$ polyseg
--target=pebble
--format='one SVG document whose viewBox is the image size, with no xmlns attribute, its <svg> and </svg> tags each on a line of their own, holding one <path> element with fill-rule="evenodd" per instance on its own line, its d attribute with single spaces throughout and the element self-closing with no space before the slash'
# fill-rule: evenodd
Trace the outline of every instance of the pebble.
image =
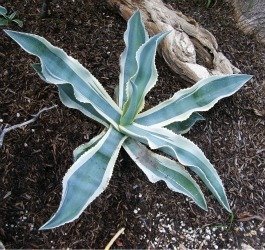
<svg viewBox="0 0 265 250">
<path fill-rule="evenodd" d="M 156 234 L 154 238 L 149 238 L 148 240 L 149 246 L 152 246 L 154 248 L 173 249 L 181 249 L 171 245 L 178 243 L 183 245 L 185 249 L 196 249 L 201 247 L 211 249 L 219 249 L 220 245 L 219 244 L 226 248 L 230 248 L 234 245 L 233 241 L 235 240 L 231 236 L 226 234 L 227 226 L 225 225 L 218 227 L 211 225 L 199 227 L 192 227 L 188 222 L 184 221 L 179 221 L 160 211 L 154 214 L 152 220 L 152 228 L 156 228 Z M 234 227 L 234 233 L 241 235 L 246 240 L 251 239 L 249 238 L 255 239 L 256 236 L 263 235 L 264 230 L 264 226 L 258 227 L 255 222 L 251 223 L 237 223 L 237 227 Z M 161 203 L 154 203 L 157 208 L 161 207 Z M 139 209 L 135 209 L 133 213 L 138 213 Z M 143 240 L 147 241 L 147 238 L 143 237 Z"/>
<path fill-rule="evenodd" d="M 211 236 L 210 238 L 210 235 L 206 235 L 205 238 L 206 240 L 210 240 Z"/>
</svg>

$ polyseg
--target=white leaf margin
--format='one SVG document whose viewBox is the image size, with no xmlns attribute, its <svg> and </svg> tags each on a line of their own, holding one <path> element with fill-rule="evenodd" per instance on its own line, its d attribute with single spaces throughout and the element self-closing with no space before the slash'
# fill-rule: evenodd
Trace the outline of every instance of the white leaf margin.
<svg viewBox="0 0 265 250">
<path fill-rule="evenodd" d="M 177 172 L 182 175 L 190 181 L 198 191 L 203 199 L 205 207 L 203 207 L 194 199 L 194 195 L 191 194 L 183 185 L 179 184 L 176 185 L 181 186 L 181 188 L 186 191 L 185 192 L 179 189 L 175 186 L 170 183 L 167 179 L 159 177 L 140 161 L 138 156 L 136 155 L 126 141 L 130 140 L 134 140 L 132 139 L 128 139 L 124 142 L 123 147 L 129 155 L 141 170 L 145 173 L 147 177 L 150 182 L 155 183 L 159 181 L 164 181 L 169 189 L 173 190 L 172 191 L 180 193 L 192 199 L 198 206 L 207 211 L 207 206 L 205 198 L 199 186 L 196 182 L 191 176 L 185 169 L 182 165 L 172 160 L 161 155 L 157 154 L 146 148 L 145 150 L 152 156 L 152 160 L 159 162 L 167 168 L 176 172 Z M 140 144 L 139 142 L 135 142 L 136 144 Z M 167 176 L 170 178 L 170 175 Z"/>
<path fill-rule="evenodd" d="M 184 121 L 188 119 L 192 113 L 196 112 L 200 112 L 207 111 L 213 107 L 218 101 L 224 98 L 232 95 L 238 91 L 246 82 L 252 78 L 252 75 L 242 74 L 233 74 L 229 75 L 223 75 L 211 76 L 207 78 L 202 79 L 195 84 L 191 87 L 184 89 L 182 89 L 175 93 L 172 98 L 166 100 L 160 103 L 154 107 L 148 110 L 138 114 L 135 119 L 135 123 L 139 123 L 139 124 L 151 127 L 157 127 L 157 128 L 166 126 L 174 122 Z M 234 91 L 228 93 L 226 92 L 206 105 L 198 107 L 191 109 L 181 114 L 165 120 L 161 122 L 157 122 L 153 121 L 151 125 L 141 121 L 141 119 L 153 114 L 173 103 L 177 100 L 180 100 L 185 97 L 192 94 L 205 85 L 215 80 L 228 77 L 236 77 L 238 76 L 247 77 L 243 84 L 239 84 L 237 88 L 234 89 Z"/>
<path fill-rule="evenodd" d="M 67 183 L 70 178 L 73 174 L 76 171 L 97 152 L 107 139 L 111 132 L 113 128 L 111 126 L 109 129 L 99 142 L 93 147 L 88 151 L 83 154 L 68 170 L 63 179 L 62 184 L 63 188 L 61 201 L 57 211 L 59 211 L 62 206 L 64 202 L 67 187 Z M 100 185 L 94 194 L 88 199 L 86 203 L 77 215 L 70 220 L 66 221 L 62 224 L 61 224 L 57 226 L 61 226 L 67 223 L 71 222 L 75 220 L 80 216 L 87 206 L 101 194 L 106 188 L 112 175 L 116 160 L 118 156 L 121 146 L 126 138 L 128 136 L 124 136 L 119 143 L 106 168 L 106 170 Z M 45 227 L 56 216 L 57 212 L 43 225 L 38 229 L 40 230 L 51 229 Z"/>
<path fill-rule="evenodd" d="M 125 127 L 120 126 L 120 130 L 129 136 L 133 138 L 137 139 L 146 144 L 153 150 L 158 149 L 164 149 L 162 148 L 170 149 L 171 152 L 174 152 L 174 154 L 169 154 L 178 160 L 182 165 L 194 168 L 197 171 L 203 176 L 205 180 L 207 180 L 208 187 L 218 200 L 223 207 L 229 212 L 231 212 L 227 198 L 224 189 L 222 181 L 219 176 L 216 170 L 199 147 L 191 141 L 181 135 L 178 135 L 169 130 L 165 128 L 155 127 L 148 127 L 138 124 L 134 123 L 133 125 Z M 193 164 L 189 164 L 179 157 L 173 147 L 168 144 L 176 145 L 175 146 L 183 149 L 187 151 L 185 144 L 193 147 L 187 152 L 190 152 L 197 157 L 199 156 L 200 161 L 202 161 L 209 170 L 215 177 L 221 187 L 223 188 L 224 196 L 226 204 L 225 204 L 220 196 L 207 177 L 201 169 L 197 166 Z M 159 145 L 156 144 L 149 138 L 147 133 L 148 133 L 162 141 L 166 143 Z M 132 131 L 129 127 L 134 128 L 132 127 L 141 129 L 137 133 Z M 141 130 L 147 134 L 141 136 Z M 177 145 L 175 141 L 179 141 Z"/>
</svg>

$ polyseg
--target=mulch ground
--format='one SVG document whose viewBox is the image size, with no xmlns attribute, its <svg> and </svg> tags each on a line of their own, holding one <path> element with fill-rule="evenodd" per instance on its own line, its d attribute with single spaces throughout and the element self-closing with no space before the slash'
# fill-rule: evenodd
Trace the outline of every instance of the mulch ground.
<svg viewBox="0 0 265 250">
<path fill-rule="evenodd" d="M 256 248 L 265 247 L 264 226 L 265 211 L 264 204 L 265 194 L 264 147 L 265 135 L 264 122 L 265 48 L 252 37 L 244 35 L 234 26 L 233 11 L 230 5 L 218 0 L 214 7 L 208 9 L 197 1 L 165 1 L 165 2 L 193 17 L 216 36 L 220 49 L 242 72 L 254 75 L 254 79 L 233 96 L 221 101 L 210 111 L 204 114 L 207 119 L 194 127 L 187 136 L 199 145 L 214 165 L 224 183 L 234 216 L 227 214 L 205 188 L 204 189 L 210 211 L 204 212 L 183 196 L 172 192 L 163 183 L 151 184 L 123 150 L 119 156 L 112 179 L 106 191 L 89 206 L 77 221 L 53 230 L 41 231 L 37 230 L 57 209 L 60 199 L 62 178 L 72 163 L 72 150 L 90 139 L 101 131 L 102 127 L 76 111 L 64 107 L 59 100 L 56 87 L 45 84 L 39 79 L 29 65 L 37 60 L 25 53 L 0 30 L 0 123 L 13 125 L 29 119 L 42 108 L 58 104 L 57 108 L 44 114 L 34 123 L 24 128 L 13 131 L 6 135 L 3 147 L 0 152 L 0 239 L 6 248 L 103 248 L 121 227 L 125 227 L 125 232 L 113 246 L 117 248 L 172 248 L 176 247 L 203 248 L 241 248 L 244 243 Z M 19 12 L 19 17 L 25 22 L 22 30 L 15 25 L 8 28 L 39 34 L 77 59 L 95 75 L 111 95 L 118 81 L 119 69 L 119 56 L 123 49 L 123 33 L 126 28 L 126 22 L 103 1 L 90 0 L 53 1 L 51 15 L 45 19 L 40 18 L 40 1 L 0 1 L 4 5 Z M 157 62 L 159 80 L 157 85 L 148 96 L 148 105 L 151 106 L 173 95 L 175 91 L 188 85 L 166 66 L 162 59 L 158 57 Z"/>
</svg>

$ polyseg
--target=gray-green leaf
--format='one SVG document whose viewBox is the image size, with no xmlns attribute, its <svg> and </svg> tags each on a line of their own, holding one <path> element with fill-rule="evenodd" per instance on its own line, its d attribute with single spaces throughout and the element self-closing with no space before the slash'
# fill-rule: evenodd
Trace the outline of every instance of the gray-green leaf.
<svg viewBox="0 0 265 250">
<path fill-rule="evenodd" d="M 145 146 L 130 138 L 128 138 L 125 142 L 123 146 L 126 151 L 135 162 L 143 171 L 147 176 L 150 181 L 154 183 L 158 181 L 164 181 L 171 190 L 181 193 L 189 197 L 199 206 L 203 209 L 207 211 L 207 207 L 205 199 L 201 190 L 197 183 L 181 165 L 167 158 L 152 152 L 153 151 L 148 150 Z"/>
<path fill-rule="evenodd" d="M 236 75 L 214 76 L 201 80 L 191 87 L 186 89 L 183 89 L 175 93 L 173 97 L 142 113 L 137 116 L 135 122 L 147 126 L 166 126 L 174 122 L 187 120 L 186 119 L 194 112 L 206 111 L 213 107 L 221 98 L 227 97 L 233 94 L 241 88 L 246 82 L 253 77 L 249 75 L 240 74 L 242 75 Z"/>
<path fill-rule="evenodd" d="M 105 135 L 97 142 L 95 146 L 79 157 L 78 159 L 67 172 L 63 180 L 63 189 L 61 203 L 56 213 L 52 216 L 50 220 L 43 225 L 40 229 L 51 229 L 60 226 L 77 219 L 87 206 L 104 191 L 107 186 L 112 174 L 114 165 L 121 146 L 126 137 L 111 127 Z"/>
<path fill-rule="evenodd" d="M 147 127 L 137 124 L 133 124 L 125 127 L 120 127 L 121 130 L 130 137 L 131 137 L 147 145 L 152 149 L 158 149 L 167 154 L 175 158 L 183 165 L 188 167 L 197 174 L 217 199 L 220 203 L 227 211 L 231 212 L 227 199 L 225 191 L 222 182 L 215 169 L 208 159 L 207 159 L 202 151 L 193 143 L 189 140 L 180 135 L 175 134 L 169 130 L 164 128 L 152 127 Z"/>
<path fill-rule="evenodd" d="M 172 123 L 167 126 L 165 127 L 170 130 L 177 134 L 184 134 L 188 132 L 196 122 L 205 120 L 205 118 L 197 112 L 195 112 L 191 114 L 191 115 L 188 119 L 183 121 L 177 122 Z"/>
<path fill-rule="evenodd" d="M 119 106 L 121 109 L 126 100 L 126 84 L 132 76 L 136 73 L 137 69 L 136 53 L 140 46 L 145 43 L 148 39 L 148 35 L 146 31 L 140 16 L 140 11 L 136 11 L 131 17 L 128 21 L 127 25 L 127 29 L 125 33 L 124 32 L 125 49 L 121 55 L 120 60 L 120 67 L 121 73 L 120 71 L 119 90 Z"/>
</svg>

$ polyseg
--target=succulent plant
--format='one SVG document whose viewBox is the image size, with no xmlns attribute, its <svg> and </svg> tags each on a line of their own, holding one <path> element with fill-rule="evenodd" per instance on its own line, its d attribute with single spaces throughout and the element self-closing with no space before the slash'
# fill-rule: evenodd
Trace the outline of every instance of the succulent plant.
<svg viewBox="0 0 265 250">
<path fill-rule="evenodd" d="M 138 10 L 129 20 L 124 37 L 126 45 L 120 59 L 121 70 L 116 104 L 95 77 L 76 60 L 69 56 L 62 50 L 52 45 L 45 39 L 36 35 L 6 30 L 5 32 L 27 52 L 40 58 L 40 64 L 34 64 L 33 67 L 42 79 L 48 83 L 55 84 L 58 88 L 61 101 L 67 107 L 80 110 L 84 115 L 97 121 L 106 127 L 99 135 L 74 150 L 74 163 L 63 178 L 63 188 L 61 202 L 57 212 L 40 229 L 48 229 L 57 227 L 77 219 L 87 206 L 105 190 L 111 177 L 115 163 L 122 146 L 145 174 L 151 182 L 164 181 L 170 189 L 188 196 L 202 209 L 207 210 L 205 198 L 199 186 L 186 169 L 188 169 L 196 173 L 224 208 L 230 212 L 230 208 L 222 182 L 213 166 L 200 149 L 192 142 L 183 136 L 197 120 L 203 119 L 197 112 L 206 111 L 213 107 L 220 99 L 230 96 L 240 89 L 252 76 L 246 75 L 232 75 L 214 76 L 201 80 L 191 87 L 179 91 L 171 98 L 146 111 L 142 112 L 145 102 L 145 95 L 155 86 L 158 76 L 155 61 L 156 50 L 159 42 L 167 36 L 169 32 L 164 32 L 149 38 L 142 21 Z M 152 151 L 152 149 L 159 150 L 165 154 L 177 160 L 175 161 Z"/>
</svg>

